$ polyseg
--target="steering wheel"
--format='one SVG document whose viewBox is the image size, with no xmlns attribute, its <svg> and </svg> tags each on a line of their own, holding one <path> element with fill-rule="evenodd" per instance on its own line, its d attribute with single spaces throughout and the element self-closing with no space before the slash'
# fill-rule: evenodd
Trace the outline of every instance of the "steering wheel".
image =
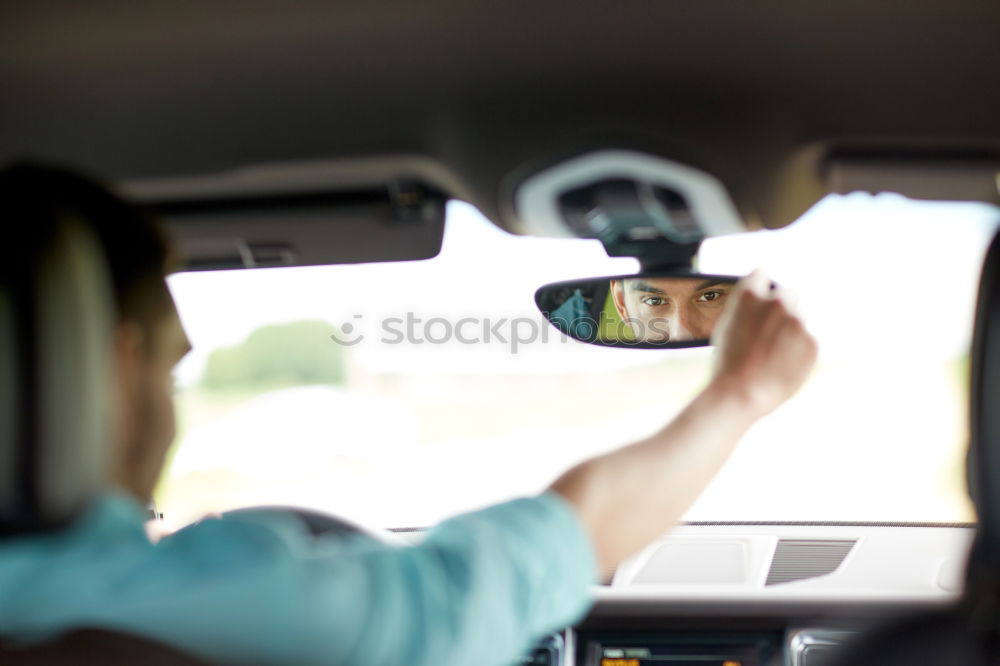
<svg viewBox="0 0 1000 666">
<path fill-rule="evenodd" d="M 316 510 L 290 506 L 270 505 L 247 507 L 226 511 L 221 514 L 222 518 L 237 517 L 248 514 L 265 515 L 293 516 L 299 519 L 313 536 L 334 535 L 344 536 L 351 535 L 363 535 L 391 546 L 400 546 L 407 545 L 406 541 L 394 533 L 388 530 L 367 527 L 353 521 L 331 514 Z"/>
</svg>

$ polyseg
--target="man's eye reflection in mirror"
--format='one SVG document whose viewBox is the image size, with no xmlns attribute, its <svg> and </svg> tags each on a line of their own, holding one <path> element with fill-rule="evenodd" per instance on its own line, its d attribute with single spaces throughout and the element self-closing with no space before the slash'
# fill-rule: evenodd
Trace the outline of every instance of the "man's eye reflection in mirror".
<svg viewBox="0 0 1000 666">
<path fill-rule="evenodd" d="M 538 307 L 552 324 L 572 338 L 601 345 L 618 347 L 701 346 L 709 344 L 714 329 L 739 279 L 731 275 L 637 275 L 556 283 L 540 288 L 536 295 Z"/>
<path fill-rule="evenodd" d="M 734 280 L 713 278 L 658 278 L 643 277 L 628 279 L 610 280 L 610 298 L 621 325 L 609 326 L 607 321 L 602 328 L 602 337 L 606 340 L 653 342 L 685 342 L 710 339 L 713 330 L 735 285 Z"/>
</svg>

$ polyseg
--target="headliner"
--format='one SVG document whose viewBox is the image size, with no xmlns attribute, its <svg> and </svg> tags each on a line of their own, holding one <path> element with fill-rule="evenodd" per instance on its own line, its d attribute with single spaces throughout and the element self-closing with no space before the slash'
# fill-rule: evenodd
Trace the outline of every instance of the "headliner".
<svg viewBox="0 0 1000 666">
<path fill-rule="evenodd" d="M 496 222 L 510 226 L 503 213 L 511 175 L 586 146 L 632 146 L 701 167 L 721 177 L 751 225 L 781 226 L 793 220 L 827 191 L 822 161 L 830 149 L 887 155 L 926 153 L 994 160 L 1000 152 L 1000 2 L 965 0 L 718 1 L 714 0 L 594 3 L 358 2 L 173 1 L 157 3 L 6 1 L 0 11 L 0 159 L 24 156 L 69 161 L 120 180 L 211 173 L 251 164 L 396 155 L 430 158 L 448 174 L 451 194 L 471 200 Z"/>
</svg>

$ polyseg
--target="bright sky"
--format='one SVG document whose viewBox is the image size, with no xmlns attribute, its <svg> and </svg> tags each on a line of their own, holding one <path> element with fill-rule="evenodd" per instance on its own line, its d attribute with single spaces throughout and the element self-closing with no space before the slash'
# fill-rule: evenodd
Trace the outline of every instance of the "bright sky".
<svg viewBox="0 0 1000 666">
<path fill-rule="evenodd" d="M 454 512 L 537 491 L 574 461 L 651 434 L 685 403 L 707 376 L 710 350 L 607 349 L 550 336 L 548 343 L 526 344 L 513 355 L 506 344 L 387 345 L 379 342 L 381 317 L 522 318 L 544 325 L 532 301 L 535 290 L 546 282 L 632 272 L 635 260 L 608 258 L 597 241 L 516 237 L 498 230 L 468 204 L 450 203 L 443 252 L 435 259 L 418 262 L 180 274 L 169 280 L 195 350 L 178 371 L 180 385 L 195 383 L 211 349 L 236 344 L 261 325 L 312 318 L 354 324 L 367 338 L 349 350 L 353 381 L 348 387 L 298 387 L 262 394 L 223 409 L 195 391 L 186 396 L 185 435 L 162 494 L 180 521 L 233 506 L 267 503 L 299 504 L 334 511 L 377 526 L 426 525 Z M 759 266 L 798 295 L 801 313 L 820 343 L 821 362 L 803 392 L 752 430 L 686 518 L 720 520 L 968 520 L 971 516 L 962 476 L 967 406 L 958 360 L 968 352 L 978 277 L 983 256 L 1000 216 L 995 208 L 980 204 L 914 202 L 896 195 L 828 197 L 787 229 L 712 239 L 704 243 L 699 267 L 706 272 L 743 274 Z"/>
</svg>

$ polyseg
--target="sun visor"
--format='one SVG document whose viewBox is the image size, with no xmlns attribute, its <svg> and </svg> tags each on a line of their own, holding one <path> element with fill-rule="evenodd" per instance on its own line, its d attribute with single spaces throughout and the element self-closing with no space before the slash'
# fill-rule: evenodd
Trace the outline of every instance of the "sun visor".
<svg viewBox="0 0 1000 666">
<path fill-rule="evenodd" d="M 447 194 L 418 175 L 380 175 L 371 179 L 318 181 L 313 171 L 311 179 L 265 178 L 258 172 L 251 177 L 212 177 L 125 183 L 121 189 L 133 200 L 152 209 L 168 225 L 180 259 L 181 269 L 190 271 L 402 261 L 428 259 L 439 254 L 443 236 Z"/>
<path fill-rule="evenodd" d="M 825 181 L 830 192 L 844 194 L 859 191 L 876 193 L 895 192 L 914 199 L 948 201 L 975 201 L 1000 204 L 1000 156 L 962 154 L 958 153 L 942 155 L 926 154 L 903 154 L 899 155 L 851 153 L 833 153 L 825 160 L 824 169 Z"/>
</svg>

